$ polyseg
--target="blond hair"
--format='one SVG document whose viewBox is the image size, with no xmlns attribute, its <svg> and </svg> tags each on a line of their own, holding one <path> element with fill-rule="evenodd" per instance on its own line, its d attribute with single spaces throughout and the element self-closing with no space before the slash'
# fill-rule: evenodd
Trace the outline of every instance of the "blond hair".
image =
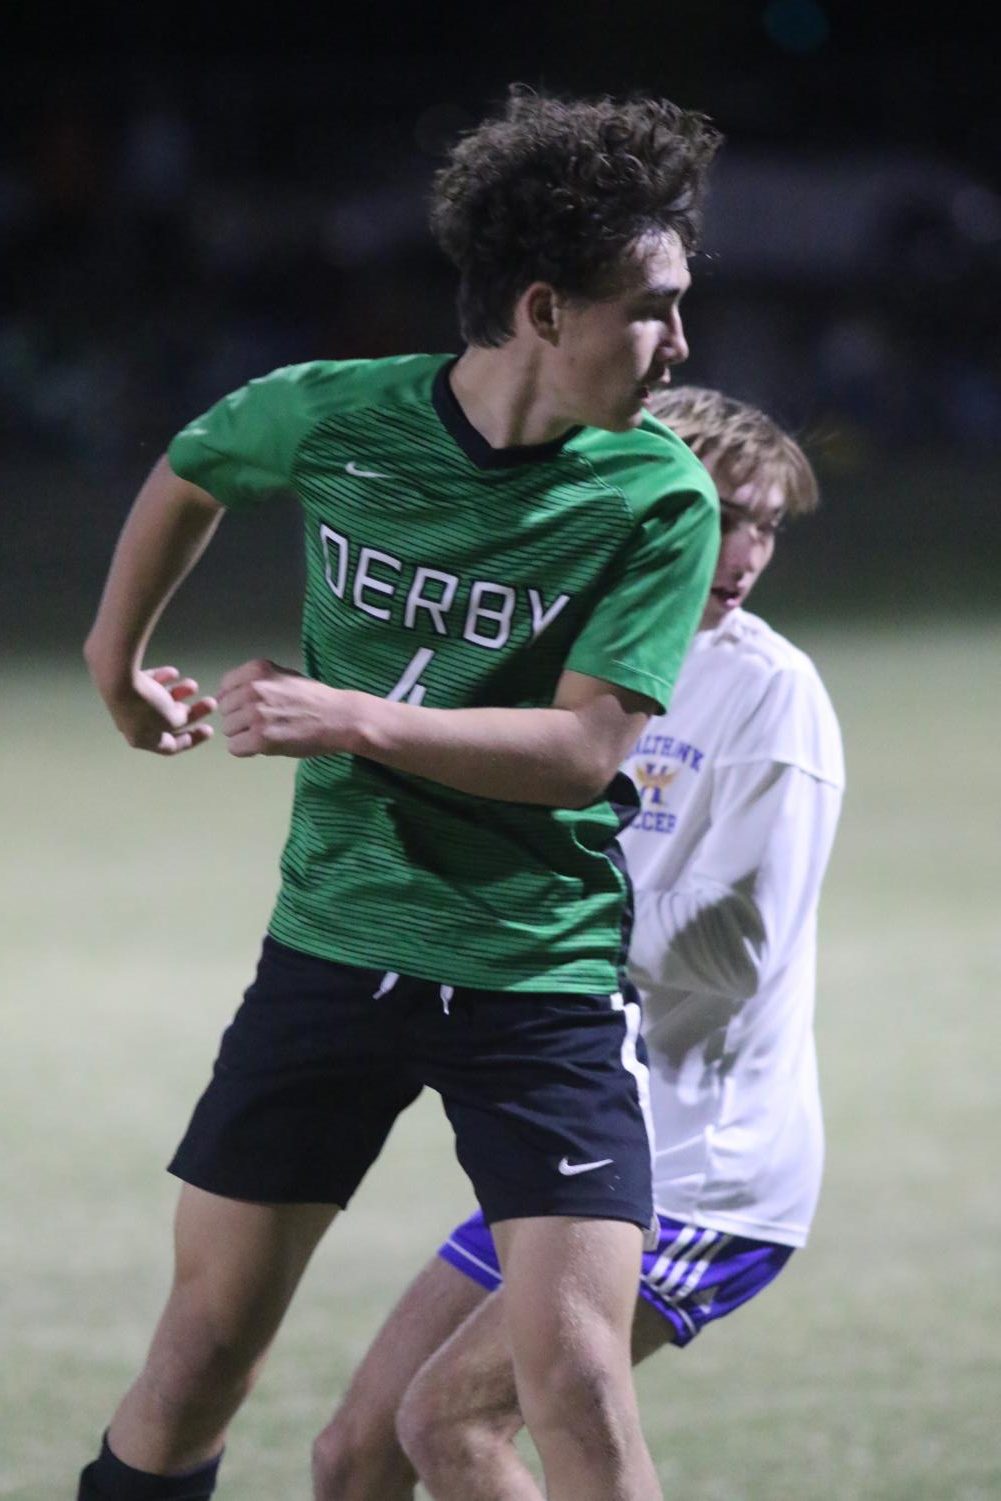
<svg viewBox="0 0 1001 1501">
<path fill-rule="evenodd" d="M 793 518 L 815 511 L 819 500 L 818 486 L 811 464 L 799 444 L 761 410 L 710 389 L 693 386 L 666 386 L 652 393 L 646 408 L 675 432 L 703 461 L 710 462 L 718 469 L 723 468 L 737 486 L 755 478 L 778 485 L 784 496 L 786 514 Z"/>
</svg>

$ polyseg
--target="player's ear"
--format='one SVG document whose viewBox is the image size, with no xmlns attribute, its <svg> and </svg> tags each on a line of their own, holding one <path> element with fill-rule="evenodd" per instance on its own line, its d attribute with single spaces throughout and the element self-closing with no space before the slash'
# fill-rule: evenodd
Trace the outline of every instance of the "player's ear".
<svg viewBox="0 0 1001 1501">
<path fill-rule="evenodd" d="M 523 295 L 521 301 L 523 315 L 533 333 L 551 345 L 556 345 L 559 341 L 562 318 L 562 302 L 554 288 L 546 282 L 537 282 L 530 285 Z"/>
</svg>

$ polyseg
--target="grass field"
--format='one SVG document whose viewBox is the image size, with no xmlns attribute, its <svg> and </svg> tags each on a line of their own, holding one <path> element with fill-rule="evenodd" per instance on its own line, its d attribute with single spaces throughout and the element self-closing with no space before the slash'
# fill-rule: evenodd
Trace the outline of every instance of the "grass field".
<svg viewBox="0 0 1001 1501">
<path fill-rule="evenodd" d="M 985 625 L 876 631 L 820 627 L 797 633 L 822 667 L 845 730 L 851 788 L 823 909 L 819 1031 L 829 1139 L 826 1186 L 813 1242 L 771 1291 L 680 1355 L 668 1351 L 639 1374 L 645 1422 L 668 1496 L 701 1501 L 979 1501 L 1001 1497 L 999 1334 L 1001 1323 L 998 1055 L 999 884 L 997 667 L 1001 633 Z M 0 1274 L 4 1336 L 0 1366 L 0 1495 L 15 1501 L 66 1501 L 116 1398 L 139 1362 L 166 1286 L 174 1183 L 161 1172 L 247 977 L 271 900 L 292 770 L 287 763 L 233 763 L 217 744 L 170 765 L 120 746 L 75 665 L 37 661 L 9 675 L 2 710 L 4 827 L 2 1111 Z M 436 1101 L 427 1098 L 405 1116 L 351 1211 L 333 1230 L 313 1264 L 258 1391 L 234 1425 L 219 1501 L 306 1501 L 308 1444 L 396 1292 L 469 1202 Z M 186 662 L 209 678 L 218 662 Z"/>
</svg>

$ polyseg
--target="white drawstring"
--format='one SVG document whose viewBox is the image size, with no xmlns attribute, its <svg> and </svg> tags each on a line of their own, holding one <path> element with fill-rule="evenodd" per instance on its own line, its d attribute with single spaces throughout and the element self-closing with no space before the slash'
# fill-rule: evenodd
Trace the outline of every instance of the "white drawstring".
<svg viewBox="0 0 1001 1501">
<path fill-rule="evenodd" d="M 400 977 L 397 972 L 387 971 L 383 976 L 382 980 L 373 995 L 373 999 L 380 999 L 393 989 L 398 982 Z M 450 1004 L 454 994 L 454 987 L 447 984 L 440 984 L 439 993 L 445 1016 L 450 1016 Z"/>
</svg>

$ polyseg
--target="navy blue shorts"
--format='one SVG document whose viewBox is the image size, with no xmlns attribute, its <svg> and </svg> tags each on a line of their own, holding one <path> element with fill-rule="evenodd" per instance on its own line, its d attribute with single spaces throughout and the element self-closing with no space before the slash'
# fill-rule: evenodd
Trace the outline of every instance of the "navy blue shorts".
<svg viewBox="0 0 1001 1501">
<path fill-rule="evenodd" d="M 686 1346 L 706 1324 L 725 1316 L 757 1294 L 775 1278 L 792 1255 L 793 1248 L 696 1226 L 659 1214 L 658 1245 L 644 1250 L 638 1293 L 674 1329 L 674 1344 Z M 455 1229 L 438 1251 L 440 1257 L 489 1290 L 499 1288 L 502 1278 L 492 1235 L 482 1215 L 476 1213 Z"/>
<path fill-rule="evenodd" d="M 640 1006 L 633 995 L 496 992 L 449 986 L 345 965 L 304 954 L 267 937 L 255 980 L 222 1040 L 213 1075 L 169 1168 L 188 1183 L 223 1196 L 259 1202 L 316 1202 L 346 1205 L 383 1145 L 395 1119 L 428 1084 L 440 1093 L 456 1138 L 456 1150 L 489 1223 L 512 1217 L 562 1215 L 624 1220 L 648 1227 L 652 1212 L 645 1053 L 638 1034 Z"/>
</svg>

